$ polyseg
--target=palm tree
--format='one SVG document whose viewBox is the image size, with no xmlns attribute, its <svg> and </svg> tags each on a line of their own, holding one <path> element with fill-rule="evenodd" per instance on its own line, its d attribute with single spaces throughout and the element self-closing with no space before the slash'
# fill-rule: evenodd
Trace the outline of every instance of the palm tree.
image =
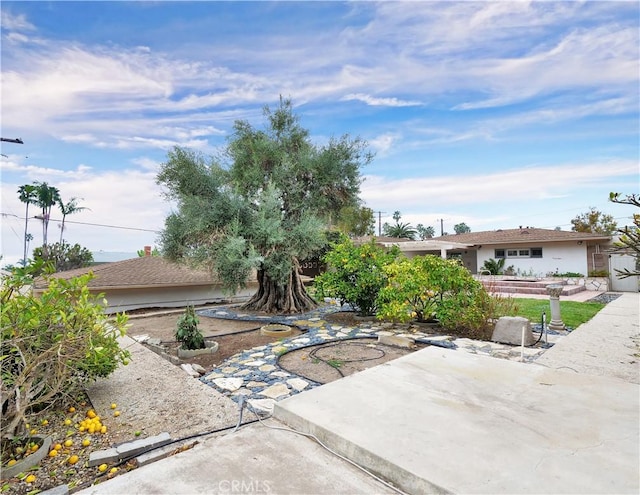
<svg viewBox="0 0 640 495">
<path fill-rule="evenodd" d="M 74 214 L 89 208 L 79 206 L 77 205 L 78 198 L 73 197 L 65 204 L 59 197 L 58 201 L 58 205 L 62 214 L 62 218 L 60 238 L 60 244 L 64 243 L 63 242 L 63 234 L 65 227 L 65 220 L 67 215 Z"/>
<path fill-rule="evenodd" d="M 19 196 L 19 200 L 26 204 L 25 215 L 24 246 L 23 255 L 23 266 L 26 266 L 27 254 L 27 244 L 29 235 L 28 232 L 28 218 L 29 204 L 37 204 L 37 185 L 31 185 L 27 184 L 19 187 L 18 192 Z"/>
<path fill-rule="evenodd" d="M 386 222 L 383 226 L 383 232 L 385 236 L 399 238 L 405 238 L 409 239 L 414 240 L 417 232 L 409 223 L 401 223 L 400 221 L 401 215 L 400 211 L 395 211 L 393 215 L 394 220 L 396 221 L 396 225 L 391 225 Z"/>
<path fill-rule="evenodd" d="M 37 197 L 36 204 L 42 208 L 42 215 L 40 218 L 43 223 L 43 247 L 46 252 L 47 241 L 48 227 L 52 206 L 56 204 L 60 199 L 59 190 L 52 186 L 50 186 L 45 182 L 40 183 L 36 181 L 37 193 Z"/>
</svg>

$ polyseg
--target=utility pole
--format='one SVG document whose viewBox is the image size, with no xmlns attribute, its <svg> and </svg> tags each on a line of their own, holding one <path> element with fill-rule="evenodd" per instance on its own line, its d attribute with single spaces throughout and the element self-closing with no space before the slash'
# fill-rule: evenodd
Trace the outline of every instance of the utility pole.
<svg viewBox="0 0 640 495">
<path fill-rule="evenodd" d="M 375 212 L 378 214 L 378 235 L 380 238 L 381 234 L 381 214 L 386 213 L 386 212 L 379 211 Z"/>
<path fill-rule="evenodd" d="M 444 234 L 443 225 L 443 219 L 440 219 L 441 231 L 441 236 L 445 235 Z"/>
</svg>

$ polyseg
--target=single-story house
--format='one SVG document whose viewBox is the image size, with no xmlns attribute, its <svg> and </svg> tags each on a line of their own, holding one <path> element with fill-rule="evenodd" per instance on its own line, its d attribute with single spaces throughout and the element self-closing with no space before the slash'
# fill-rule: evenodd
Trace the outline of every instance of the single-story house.
<svg viewBox="0 0 640 495">
<path fill-rule="evenodd" d="M 609 271 L 608 251 L 612 244 L 612 237 L 600 234 L 524 227 L 516 229 L 500 229 L 492 231 L 473 232 L 437 237 L 437 241 L 455 242 L 465 244 L 467 248 L 451 250 L 451 254 L 460 257 L 464 263 L 472 273 L 480 273 L 485 261 L 491 259 L 505 259 L 505 268 L 512 266 L 516 273 L 531 276 L 543 277 L 551 273 L 579 273 L 585 276 L 594 271 Z"/>
<path fill-rule="evenodd" d="M 224 293 L 222 285 L 212 274 L 205 270 L 196 270 L 180 264 L 173 263 L 159 256 L 145 256 L 117 262 L 108 263 L 56 273 L 52 276 L 67 279 L 91 272 L 96 276 L 87 285 L 93 294 L 103 293 L 107 301 L 106 313 L 113 313 L 143 308 L 160 308 L 183 307 L 189 304 L 198 305 L 221 302 L 236 302 L 245 300 L 257 291 L 258 286 L 255 278 L 249 280 L 246 287 L 233 296 Z M 40 278 L 34 285 L 34 294 L 39 296 L 47 287 Z"/>
</svg>

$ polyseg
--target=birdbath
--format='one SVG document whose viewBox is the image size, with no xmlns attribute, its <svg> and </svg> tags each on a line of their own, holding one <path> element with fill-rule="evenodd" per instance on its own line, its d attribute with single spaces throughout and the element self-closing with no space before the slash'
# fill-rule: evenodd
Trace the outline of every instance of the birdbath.
<svg viewBox="0 0 640 495">
<path fill-rule="evenodd" d="M 545 287 L 550 297 L 550 303 L 551 319 L 548 325 L 548 328 L 554 330 L 565 330 L 565 325 L 561 319 L 559 298 L 561 294 L 563 289 L 563 285 L 549 285 Z"/>
</svg>

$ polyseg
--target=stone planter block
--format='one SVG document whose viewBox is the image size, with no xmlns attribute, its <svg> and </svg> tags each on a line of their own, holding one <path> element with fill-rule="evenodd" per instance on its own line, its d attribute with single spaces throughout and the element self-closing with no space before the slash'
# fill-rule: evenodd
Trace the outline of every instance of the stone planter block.
<svg viewBox="0 0 640 495">
<path fill-rule="evenodd" d="M 521 317 L 508 317 L 500 317 L 496 323 L 491 340 L 495 342 L 517 345 L 522 345 L 522 334 L 523 324 L 525 327 L 525 332 L 524 345 L 531 345 L 535 343 L 531 327 L 531 323 L 528 319 Z"/>
<path fill-rule="evenodd" d="M 48 454 L 52 444 L 52 439 L 50 436 L 36 435 L 29 439 L 40 445 L 37 451 L 22 459 L 12 466 L 2 466 L 2 479 L 7 479 L 12 478 L 19 474 L 19 473 L 26 472 L 35 465 L 39 464 L 41 460 L 45 458 Z"/>
<path fill-rule="evenodd" d="M 205 349 L 197 349 L 193 350 L 183 349 L 179 347 L 177 351 L 178 355 L 181 359 L 190 358 L 201 355 L 206 354 L 211 354 L 216 353 L 219 347 L 217 342 L 213 341 L 205 341 Z"/>
</svg>

